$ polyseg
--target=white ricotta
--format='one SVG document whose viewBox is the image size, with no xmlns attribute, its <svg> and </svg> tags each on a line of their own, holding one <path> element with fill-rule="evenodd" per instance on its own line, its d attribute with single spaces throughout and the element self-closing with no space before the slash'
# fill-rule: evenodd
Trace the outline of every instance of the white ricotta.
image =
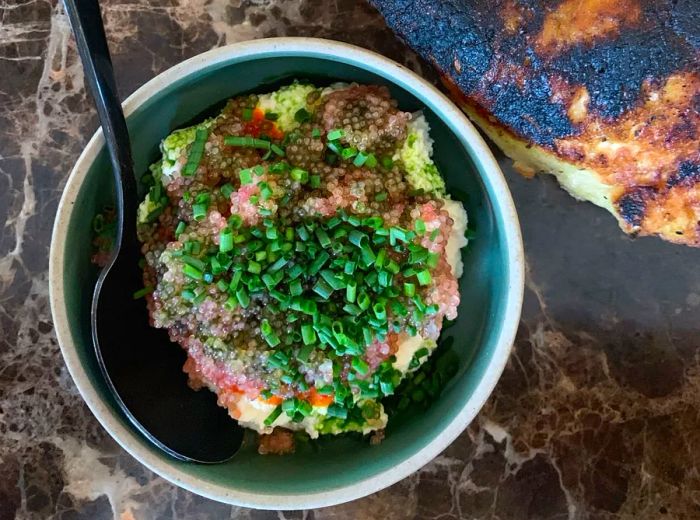
<svg viewBox="0 0 700 520">
<path fill-rule="evenodd" d="M 463 272 L 463 264 L 461 256 L 461 249 L 467 245 L 468 241 L 465 236 L 469 219 L 463 206 L 460 202 L 449 199 L 443 199 L 444 203 L 444 209 L 448 212 L 454 223 L 449 236 L 445 251 L 447 261 L 451 267 L 453 275 L 457 278 L 460 278 Z"/>
</svg>

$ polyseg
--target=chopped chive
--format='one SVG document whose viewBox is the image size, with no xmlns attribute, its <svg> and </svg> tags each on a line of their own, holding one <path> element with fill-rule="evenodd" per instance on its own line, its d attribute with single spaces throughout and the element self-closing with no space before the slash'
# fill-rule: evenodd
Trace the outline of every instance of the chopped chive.
<svg viewBox="0 0 700 520">
<path fill-rule="evenodd" d="M 439 255 L 438 253 L 430 252 L 427 257 L 426 264 L 429 268 L 435 268 L 437 265 L 439 261 Z"/>
<path fill-rule="evenodd" d="M 282 406 L 278 406 L 265 418 L 264 422 L 265 426 L 271 426 L 277 419 L 281 414 L 282 412 Z"/>
<path fill-rule="evenodd" d="M 289 291 L 292 296 L 298 296 L 302 294 L 303 290 L 302 286 L 301 281 L 297 280 L 294 280 L 293 282 L 289 284 Z"/>
<path fill-rule="evenodd" d="M 422 235 L 426 232 L 426 228 L 425 223 L 422 219 L 418 218 L 415 222 L 414 227 L 417 234 Z"/>
<path fill-rule="evenodd" d="M 267 288 L 270 290 L 274 289 L 278 282 L 276 281 L 275 277 L 270 274 L 266 273 L 261 276 L 261 279 Z"/>
<path fill-rule="evenodd" d="M 195 221 L 200 221 L 206 217 L 208 208 L 208 204 L 197 203 L 192 206 L 193 213 L 193 217 Z"/>
<path fill-rule="evenodd" d="M 308 230 L 302 225 L 300 225 L 300 226 L 296 228 L 296 232 L 300 239 L 304 241 L 307 241 L 310 237 Z"/>
<path fill-rule="evenodd" d="M 346 261 L 344 265 L 344 273 L 348 275 L 352 275 L 355 271 L 356 267 L 356 262 L 350 261 Z"/>
<path fill-rule="evenodd" d="M 242 270 L 241 272 L 240 270 L 235 272 L 229 284 L 229 291 L 234 293 L 241 279 L 242 275 Z"/>
<path fill-rule="evenodd" d="M 327 283 L 323 280 L 319 280 L 315 284 L 312 289 L 315 292 L 325 300 L 329 298 L 333 291 L 333 288 Z"/>
<path fill-rule="evenodd" d="M 261 182 L 260 184 L 259 182 L 260 192 L 261 196 L 263 200 L 267 200 L 273 195 L 273 191 L 267 182 Z"/>
<path fill-rule="evenodd" d="M 385 263 L 385 269 L 389 272 L 393 274 L 398 274 L 400 270 L 400 267 L 398 263 L 392 259 Z"/>
<path fill-rule="evenodd" d="M 326 231 L 319 227 L 315 229 L 315 233 L 321 246 L 324 248 L 328 248 L 331 244 L 331 241 Z"/>
<path fill-rule="evenodd" d="M 352 230 L 349 234 L 348 239 L 352 244 L 360 248 L 367 244 L 368 238 L 366 234 L 360 231 L 356 230 Z"/>
<path fill-rule="evenodd" d="M 278 336 L 274 332 L 271 325 L 267 319 L 263 319 L 261 323 L 261 333 L 266 341 L 270 347 L 274 347 L 280 344 L 280 340 Z"/>
<path fill-rule="evenodd" d="M 363 337 L 365 345 L 370 345 L 373 341 L 373 337 L 371 329 L 365 327 L 362 329 Z"/>
<path fill-rule="evenodd" d="M 425 313 L 429 315 L 435 314 L 438 312 L 439 308 L 440 307 L 436 304 L 430 304 L 432 305 L 428 305 L 425 310 Z"/>
<path fill-rule="evenodd" d="M 310 356 L 314 349 L 314 344 L 305 344 L 300 348 L 296 357 L 298 361 L 305 363 L 307 362 Z M 315 332 L 314 337 L 315 339 Z M 313 333 L 313 328 L 312 331 Z"/>
<path fill-rule="evenodd" d="M 224 143 L 229 146 L 246 147 L 252 148 L 263 149 L 267 150 L 270 149 L 270 142 L 266 140 L 262 139 L 245 136 L 246 137 L 234 136 L 226 136 L 224 139 Z"/>
<path fill-rule="evenodd" d="M 184 221 L 180 221 L 177 226 L 175 232 L 175 237 L 178 238 L 184 231 L 186 227 L 186 223 Z"/>
<path fill-rule="evenodd" d="M 327 140 L 330 141 L 334 141 L 340 139 L 345 136 L 345 131 L 342 129 L 333 129 L 328 132 L 327 136 Z"/>
<path fill-rule="evenodd" d="M 268 269 L 269 272 L 274 272 L 278 271 L 284 267 L 287 264 L 289 260 L 283 257 L 281 257 L 272 264 Z"/>
<path fill-rule="evenodd" d="M 285 152 L 282 148 L 275 144 L 271 144 L 271 151 L 276 155 L 280 157 L 284 157 L 285 156 Z"/>
<path fill-rule="evenodd" d="M 334 272 L 328 269 L 325 269 L 320 272 L 321 276 L 328 285 L 330 285 L 333 290 L 339 290 L 344 289 L 346 285 L 344 281 L 336 276 Z"/>
<path fill-rule="evenodd" d="M 352 358 L 351 365 L 354 370 L 361 375 L 367 374 L 369 370 L 369 366 L 365 361 L 360 358 Z"/>
<path fill-rule="evenodd" d="M 404 294 L 409 297 L 413 297 L 415 294 L 415 284 L 407 282 L 404 282 L 403 286 Z"/>
<path fill-rule="evenodd" d="M 367 157 L 365 164 L 368 168 L 372 168 L 376 167 L 377 163 L 377 160 L 374 154 L 370 153 Z"/>
<path fill-rule="evenodd" d="M 347 411 L 348 410 L 336 403 L 332 403 L 328 408 L 326 413 L 330 417 L 335 417 L 344 420 L 347 418 Z"/>
<path fill-rule="evenodd" d="M 233 248 L 233 236 L 232 231 L 228 228 L 224 228 L 219 235 L 220 242 L 219 247 L 220 252 L 225 253 L 231 251 Z"/>
<path fill-rule="evenodd" d="M 182 172 L 184 176 L 191 176 L 195 174 L 204 152 L 204 146 L 208 137 L 208 131 L 203 128 L 197 128 L 195 134 L 195 139 L 191 146 L 188 157 L 187 162 L 184 167 Z"/>
<path fill-rule="evenodd" d="M 293 280 L 299 277 L 304 271 L 303 266 L 302 268 L 299 264 L 295 264 L 292 268 L 290 268 L 287 274 L 289 278 L 289 279 Z"/>
<path fill-rule="evenodd" d="M 145 286 L 145 287 L 141 289 L 134 292 L 132 296 L 134 300 L 139 299 L 153 292 L 154 291 L 154 287 L 150 286 Z"/>
<path fill-rule="evenodd" d="M 253 181 L 251 169 L 243 169 L 239 171 L 239 176 L 241 184 L 244 185 L 252 184 Z"/>
<path fill-rule="evenodd" d="M 289 170 L 289 165 L 285 162 L 282 161 L 274 164 L 268 168 L 269 173 L 277 174 L 282 173 L 288 170 Z"/>
<path fill-rule="evenodd" d="M 314 330 L 312 325 L 305 324 L 301 326 L 301 332 L 303 341 L 305 345 L 310 345 L 316 343 L 316 334 Z"/>
<path fill-rule="evenodd" d="M 384 304 L 380 302 L 376 302 L 372 307 L 372 309 L 374 313 L 377 318 L 378 319 L 382 321 L 386 320 L 386 309 Z"/>
<path fill-rule="evenodd" d="M 356 148 L 351 147 L 347 147 L 342 149 L 340 154 L 342 158 L 347 160 L 356 156 L 358 152 Z"/>
<path fill-rule="evenodd" d="M 354 303 L 356 299 L 357 287 L 357 286 L 356 282 L 352 281 L 347 284 L 346 289 L 346 300 L 351 303 Z"/>
<path fill-rule="evenodd" d="M 247 271 L 254 274 L 259 274 L 261 271 L 261 264 L 256 261 L 250 260 L 248 263 L 247 267 Z"/>
<path fill-rule="evenodd" d="M 312 116 L 311 115 L 304 107 L 301 108 L 295 112 L 294 118 L 296 122 L 303 123 L 310 120 Z"/>
<path fill-rule="evenodd" d="M 244 108 L 241 113 L 242 114 L 242 118 L 244 121 L 248 121 L 252 120 L 253 114 L 253 109 L 251 108 Z"/>
<path fill-rule="evenodd" d="M 312 315 L 316 314 L 317 310 L 317 305 L 315 301 L 311 300 L 303 300 L 301 303 L 300 308 L 301 312 L 302 312 L 308 315 Z"/>
<path fill-rule="evenodd" d="M 244 288 L 240 287 L 236 292 L 235 295 L 241 307 L 246 308 L 249 306 L 250 302 L 250 298 L 248 294 Z"/>
<path fill-rule="evenodd" d="M 204 275 L 202 271 L 186 263 L 183 267 L 184 274 L 190 278 L 197 280 L 202 280 Z"/>
<path fill-rule="evenodd" d="M 316 139 L 320 138 L 321 134 L 321 130 L 318 128 L 313 128 L 311 134 L 312 138 Z"/>
<path fill-rule="evenodd" d="M 369 217 L 363 220 L 362 224 L 375 230 L 378 230 L 383 224 L 383 218 L 378 216 L 373 216 L 375 217 Z"/>
<path fill-rule="evenodd" d="M 231 183 L 226 183 L 220 187 L 220 191 L 225 198 L 229 199 L 231 195 L 235 190 Z"/>
<path fill-rule="evenodd" d="M 364 291 L 362 292 L 361 292 L 357 298 L 357 303 L 360 308 L 364 311 L 370 307 L 371 301 L 368 295 Z"/>
<path fill-rule="evenodd" d="M 374 264 L 377 269 L 379 269 L 384 266 L 383 265 L 386 257 L 386 250 L 382 249 L 377 254 Z"/>
<path fill-rule="evenodd" d="M 270 111 L 266 111 L 264 114 L 265 119 L 272 121 L 276 121 L 279 117 L 279 114 Z"/>
<path fill-rule="evenodd" d="M 319 188 L 321 183 L 320 182 L 320 175 L 316 174 L 310 176 L 310 187 L 314 189 Z"/>
<path fill-rule="evenodd" d="M 391 157 L 389 156 L 382 156 L 381 161 L 382 166 L 386 169 L 391 169 L 393 166 L 393 161 Z"/>
<path fill-rule="evenodd" d="M 296 167 L 291 170 L 290 175 L 292 179 L 299 182 L 303 184 L 307 182 L 309 178 L 309 175 L 307 171 Z"/>
<path fill-rule="evenodd" d="M 423 286 L 427 285 L 431 283 L 432 279 L 430 272 L 426 269 L 417 273 L 416 276 L 419 283 Z"/>
<path fill-rule="evenodd" d="M 240 215 L 236 214 L 232 214 L 228 219 L 228 223 L 231 228 L 236 229 L 240 228 L 243 222 L 242 218 Z"/>
<path fill-rule="evenodd" d="M 383 270 L 378 273 L 378 282 L 380 286 L 385 287 L 389 287 L 391 284 L 392 278 L 391 273 Z"/>
<path fill-rule="evenodd" d="M 319 271 L 328 260 L 331 256 L 326 252 L 322 250 L 314 260 L 310 266 L 308 271 L 310 275 L 315 275 Z"/>
<path fill-rule="evenodd" d="M 353 165 L 357 167 L 360 167 L 364 165 L 366 161 L 368 156 L 362 152 L 358 152 L 353 161 Z"/>
</svg>

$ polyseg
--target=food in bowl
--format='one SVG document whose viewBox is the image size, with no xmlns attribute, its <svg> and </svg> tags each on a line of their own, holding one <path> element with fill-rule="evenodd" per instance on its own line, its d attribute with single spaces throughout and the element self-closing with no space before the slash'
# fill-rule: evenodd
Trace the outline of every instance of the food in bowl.
<svg viewBox="0 0 700 520">
<path fill-rule="evenodd" d="M 263 434 L 277 433 L 263 444 L 265 451 L 282 452 L 292 448 L 287 431 L 305 431 L 312 439 L 324 434 L 382 432 L 388 421 L 381 399 L 394 393 L 400 382 L 429 359 L 445 321 L 456 318 L 459 301 L 458 280 L 462 273 L 460 250 L 466 245 L 467 216 L 462 204 L 450 197 L 434 162 L 428 124 L 422 114 L 401 112 L 385 87 L 373 85 L 339 84 L 324 88 L 296 81 L 271 93 L 233 97 L 219 115 L 173 133 L 162 141 L 162 158 L 152 165 L 144 182 L 150 187 L 138 211 L 138 234 L 143 246 L 144 290 L 153 327 L 167 329 L 171 339 L 183 347 L 189 356 L 184 367 L 194 388 L 208 387 L 241 425 Z"/>
</svg>

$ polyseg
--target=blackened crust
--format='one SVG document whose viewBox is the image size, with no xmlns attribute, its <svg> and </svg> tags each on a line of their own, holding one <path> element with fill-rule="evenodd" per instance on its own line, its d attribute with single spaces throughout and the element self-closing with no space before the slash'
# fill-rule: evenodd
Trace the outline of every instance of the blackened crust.
<svg viewBox="0 0 700 520">
<path fill-rule="evenodd" d="M 671 73 L 688 70 L 697 70 L 700 38 L 700 4 L 694 0 L 634 0 L 640 12 L 635 19 L 619 25 L 617 29 L 600 35 L 592 41 L 583 41 L 550 52 L 538 46 L 537 40 L 543 29 L 545 19 L 562 3 L 542 0 L 371 0 L 393 30 L 426 59 L 432 62 L 459 87 L 466 96 L 473 98 L 515 134 L 540 145 L 550 146 L 554 139 L 577 135 L 579 128 L 568 116 L 564 101 L 558 100 L 551 78 L 559 78 L 571 85 L 584 86 L 590 95 L 589 110 L 607 119 L 613 119 L 641 103 L 643 82 L 662 84 Z M 507 12 L 519 13 L 516 31 L 507 26 L 509 16 Z"/>
</svg>

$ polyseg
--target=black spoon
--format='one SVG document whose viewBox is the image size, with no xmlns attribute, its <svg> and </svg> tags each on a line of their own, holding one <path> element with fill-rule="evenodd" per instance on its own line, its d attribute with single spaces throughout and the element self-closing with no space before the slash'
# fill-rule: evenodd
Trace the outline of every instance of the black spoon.
<svg viewBox="0 0 700 520">
<path fill-rule="evenodd" d="M 208 391 L 195 392 L 189 388 L 182 367 L 186 357 L 184 351 L 170 341 L 166 332 L 150 327 L 145 301 L 133 299 L 133 293 L 143 286 L 142 274 L 138 264 L 141 253 L 136 231 L 137 192 L 128 131 L 119 100 L 98 0 L 65 0 L 64 4 L 76 39 L 88 86 L 95 103 L 112 163 L 115 183 L 117 216 L 114 248 L 109 262 L 100 274 L 94 290 L 91 312 L 92 334 L 97 360 L 108 386 L 118 405 L 133 424 L 148 440 L 174 458 L 185 462 L 216 463 L 227 461 L 238 451 L 243 439 L 243 429 L 217 404 L 215 395 Z"/>
</svg>

